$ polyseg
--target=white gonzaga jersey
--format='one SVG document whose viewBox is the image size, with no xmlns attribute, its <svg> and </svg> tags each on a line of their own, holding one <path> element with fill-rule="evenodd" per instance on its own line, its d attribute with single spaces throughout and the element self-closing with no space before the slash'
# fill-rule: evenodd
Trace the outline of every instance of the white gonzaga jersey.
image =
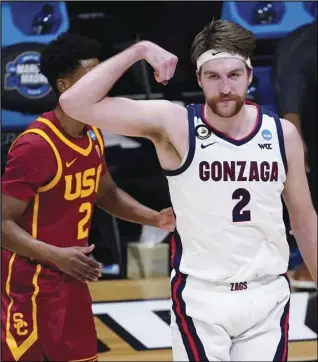
<svg viewBox="0 0 318 362">
<path fill-rule="evenodd" d="M 172 244 L 172 266 L 176 271 L 196 278 L 213 282 L 227 282 L 250 281 L 259 277 L 282 274 L 287 271 L 289 256 L 289 249 L 286 238 L 283 217 L 281 195 L 286 177 L 287 166 L 281 122 L 277 115 L 268 110 L 263 110 L 254 103 L 246 102 L 258 108 L 258 117 L 255 127 L 251 133 L 243 139 L 235 140 L 210 127 L 204 117 L 204 104 L 192 104 L 188 106 L 189 136 L 189 151 L 180 168 L 175 171 L 165 171 L 168 180 L 171 199 L 176 218 L 177 225 Z"/>
</svg>

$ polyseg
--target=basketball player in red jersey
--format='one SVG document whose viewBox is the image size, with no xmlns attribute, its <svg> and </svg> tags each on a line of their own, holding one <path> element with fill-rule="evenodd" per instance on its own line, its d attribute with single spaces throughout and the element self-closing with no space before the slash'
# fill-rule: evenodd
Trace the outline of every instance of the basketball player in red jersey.
<svg viewBox="0 0 318 362">
<path fill-rule="evenodd" d="M 87 246 L 94 203 L 115 216 L 129 221 L 156 226 L 168 230 L 174 230 L 174 216 L 170 209 L 157 212 L 142 205 L 116 186 L 105 166 L 103 137 L 99 129 L 85 125 L 69 117 L 57 106 L 53 111 L 45 113 L 29 125 L 27 129 L 14 143 L 9 151 L 7 165 L 2 180 L 2 329 L 1 339 L 2 361 L 42 361 L 46 359 L 52 361 L 97 361 L 97 339 L 91 307 L 91 299 L 86 281 L 96 281 L 101 275 L 100 265 L 87 255 L 94 249 L 94 245 Z M 101 61 L 101 47 L 97 42 L 84 37 L 65 33 L 46 47 L 41 56 L 41 70 L 59 96 Z"/>
</svg>

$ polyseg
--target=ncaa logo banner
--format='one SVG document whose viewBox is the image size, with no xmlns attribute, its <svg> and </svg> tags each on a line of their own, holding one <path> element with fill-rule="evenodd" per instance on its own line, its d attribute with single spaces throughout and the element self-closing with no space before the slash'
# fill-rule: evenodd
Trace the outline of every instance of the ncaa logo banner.
<svg viewBox="0 0 318 362">
<path fill-rule="evenodd" d="M 15 60 L 11 61 L 6 64 L 6 71 L 4 83 L 4 90 L 16 90 L 23 96 L 31 99 L 37 98 L 41 98 L 45 96 L 50 92 L 51 88 L 45 76 L 41 74 L 39 69 L 40 55 L 37 51 L 29 51 L 22 53 L 15 58 Z"/>
</svg>

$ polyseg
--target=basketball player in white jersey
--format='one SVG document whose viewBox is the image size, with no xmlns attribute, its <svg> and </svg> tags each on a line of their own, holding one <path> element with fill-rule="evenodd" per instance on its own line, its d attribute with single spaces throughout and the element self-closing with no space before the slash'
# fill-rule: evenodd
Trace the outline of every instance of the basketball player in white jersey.
<svg viewBox="0 0 318 362">
<path fill-rule="evenodd" d="M 302 142 L 295 127 L 275 114 L 245 100 L 248 87 L 252 80 L 251 56 L 255 43 L 254 35 L 235 23 L 219 20 L 208 24 L 193 41 L 192 54 L 197 66 L 197 78 L 206 98 L 205 104 L 190 104 L 187 108 L 165 101 L 155 100 L 137 101 L 108 95 L 114 84 L 133 64 L 144 58 L 154 68 L 156 81 L 166 84 L 173 76 L 177 62 L 177 57 L 152 43 L 145 41 L 136 44 L 106 61 L 92 70 L 61 96 L 60 103 L 65 112 L 84 123 L 95 125 L 107 131 L 130 136 L 143 136 L 153 141 L 162 167 L 167 174 L 172 202 L 177 222 L 172 245 L 172 317 L 171 321 L 173 354 L 176 361 L 287 361 L 287 354 L 290 289 L 285 274 L 288 268 L 289 252 L 282 215 L 281 195 L 283 196 L 289 211 L 293 231 L 304 258 L 313 277 L 317 283 L 317 217 L 311 200 L 306 177 Z"/>
</svg>

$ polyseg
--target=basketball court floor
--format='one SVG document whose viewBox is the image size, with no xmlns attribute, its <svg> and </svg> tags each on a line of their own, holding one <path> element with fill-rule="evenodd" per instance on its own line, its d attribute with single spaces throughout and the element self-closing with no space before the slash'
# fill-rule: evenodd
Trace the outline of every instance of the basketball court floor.
<svg viewBox="0 0 318 362">
<path fill-rule="evenodd" d="M 170 289 L 168 276 L 151 279 L 101 281 L 90 284 L 90 289 L 93 300 L 93 309 L 98 337 L 99 355 L 99 361 L 172 361 L 172 356 L 169 323 L 169 297 Z M 305 292 L 292 293 L 291 302 L 289 338 L 289 361 L 317 361 L 317 335 L 304 324 L 309 294 Z"/>
</svg>

